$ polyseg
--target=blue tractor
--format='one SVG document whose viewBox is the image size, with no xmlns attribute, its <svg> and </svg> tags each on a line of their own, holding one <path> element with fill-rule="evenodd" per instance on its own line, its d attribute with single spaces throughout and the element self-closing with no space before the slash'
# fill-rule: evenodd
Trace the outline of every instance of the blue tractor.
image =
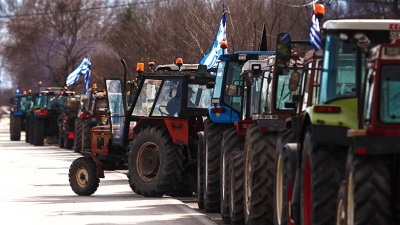
<svg viewBox="0 0 400 225">
<path fill-rule="evenodd" d="M 27 111 L 31 110 L 32 106 L 32 96 L 31 92 L 25 92 L 21 94 L 17 88 L 16 94 L 15 97 L 11 98 L 10 102 L 13 106 L 10 116 L 10 140 L 13 141 L 20 141 L 21 137 L 21 131 L 25 131 L 26 126 L 25 125 L 27 113 Z"/>
<path fill-rule="evenodd" d="M 220 176 L 221 158 L 221 145 L 224 132 L 233 127 L 235 122 L 241 119 L 241 114 L 243 98 L 239 89 L 234 89 L 240 85 L 243 65 L 250 60 L 265 60 L 270 56 L 275 54 L 275 52 L 269 51 L 238 51 L 231 54 L 225 54 L 220 56 L 218 66 L 216 70 L 216 79 L 212 99 L 212 103 L 208 110 L 208 117 L 205 121 L 204 132 L 198 132 L 199 143 L 198 148 L 198 183 L 197 188 L 198 204 L 199 208 L 204 209 L 208 212 L 220 212 L 220 188 L 221 180 Z"/>
</svg>

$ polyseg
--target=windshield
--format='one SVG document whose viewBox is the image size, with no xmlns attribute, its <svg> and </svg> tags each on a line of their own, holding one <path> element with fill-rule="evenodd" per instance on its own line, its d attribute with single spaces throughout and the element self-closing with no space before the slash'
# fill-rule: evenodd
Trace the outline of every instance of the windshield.
<svg viewBox="0 0 400 225">
<path fill-rule="evenodd" d="M 289 80 L 291 75 L 294 71 L 293 68 L 289 68 L 282 71 L 281 74 L 278 74 L 278 78 L 276 97 L 276 108 L 282 110 L 293 110 L 293 108 L 285 108 L 285 102 L 290 102 L 291 100 L 291 92 L 289 88 Z M 297 73 L 298 71 L 301 75 L 302 73 L 302 69 L 297 68 Z"/>
<path fill-rule="evenodd" d="M 139 94 L 138 98 L 134 107 L 132 115 L 139 116 L 149 116 L 152 107 L 158 91 L 160 90 L 160 86 L 162 82 L 161 80 L 148 79 L 144 79 L 143 86 Z M 170 99 L 177 93 L 169 93 L 169 89 L 163 89 L 162 93 L 159 99 L 163 103 L 167 103 L 169 98 Z M 168 84 L 173 85 L 173 81 L 171 84 L 167 81 L 165 82 Z"/>
<path fill-rule="evenodd" d="M 37 105 L 40 106 L 41 109 L 60 110 L 61 109 L 65 106 L 66 102 L 66 98 L 65 96 L 61 96 L 54 94 L 47 94 L 45 95 L 41 95 L 41 96 L 37 98 Z"/>
<path fill-rule="evenodd" d="M 334 99 L 341 98 L 356 97 L 356 68 L 357 46 L 356 44 L 340 40 L 338 36 L 331 35 L 326 36 L 326 48 L 324 53 L 323 66 L 321 81 L 320 96 L 319 103 L 326 103 Z M 362 63 L 363 66 L 366 63 Z M 364 72 L 364 69 L 360 70 Z M 365 61 L 364 57 L 363 61 Z"/>
<path fill-rule="evenodd" d="M 32 104 L 31 96 L 22 96 L 23 97 L 20 97 L 19 101 L 20 107 L 19 105 L 20 110 L 31 110 Z"/>
<path fill-rule="evenodd" d="M 270 71 L 264 71 L 263 74 L 262 82 L 261 93 L 260 95 L 261 99 L 259 109 L 259 113 L 261 114 L 265 112 L 270 113 L 271 106 L 270 105 L 271 101 L 270 97 L 271 98 L 272 83 L 271 81 L 273 77 L 273 73 Z"/>
</svg>

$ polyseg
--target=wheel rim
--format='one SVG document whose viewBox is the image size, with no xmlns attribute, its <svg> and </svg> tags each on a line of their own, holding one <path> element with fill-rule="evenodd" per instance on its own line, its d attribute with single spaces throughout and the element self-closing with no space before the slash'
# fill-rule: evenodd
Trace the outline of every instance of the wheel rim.
<svg viewBox="0 0 400 225">
<path fill-rule="evenodd" d="M 146 142 L 139 150 L 139 151 L 136 164 L 138 173 L 141 178 L 146 181 L 150 181 L 154 179 L 157 175 L 159 171 L 160 167 L 160 151 L 156 144 L 151 142 Z"/>
<path fill-rule="evenodd" d="M 343 201 L 341 198 L 338 203 L 338 205 L 336 217 L 336 225 L 342 225 L 344 221 L 345 217 L 344 207 L 343 205 Z"/>
<path fill-rule="evenodd" d="M 246 164 L 245 175 L 245 191 L 244 189 L 245 197 L 245 215 L 249 215 L 250 213 L 250 209 L 251 201 L 250 203 L 251 197 L 251 193 L 252 175 L 251 177 L 252 172 L 252 168 L 250 160 L 250 156 L 249 151 L 250 153 L 249 145 L 248 148 L 246 150 L 246 156 L 245 161 L 246 159 L 245 166 Z"/>
<path fill-rule="evenodd" d="M 84 188 L 82 187 L 86 187 L 88 182 L 89 182 L 88 177 L 89 179 L 89 175 L 87 169 L 83 167 L 79 167 L 81 168 L 78 168 L 75 175 L 76 175 L 76 179 L 78 186 Z"/>
<path fill-rule="evenodd" d="M 306 158 L 304 181 L 304 207 L 304 216 L 305 224 L 307 225 L 311 224 L 311 197 L 312 199 L 311 192 L 311 183 L 310 164 L 310 158 L 308 154 Z"/>
<path fill-rule="evenodd" d="M 283 201 L 283 189 L 282 166 L 282 162 L 281 155 L 280 153 L 277 160 L 276 181 L 275 189 L 275 193 L 276 203 L 275 201 L 276 215 L 278 224 L 281 224 Z"/>
<path fill-rule="evenodd" d="M 345 217 L 347 217 L 347 224 L 353 224 L 354 218 L 354 206 L 353 183 L 353 175 L 352 171 L 349 173 L 347 185 L 346 202 Z"/>
</svg>

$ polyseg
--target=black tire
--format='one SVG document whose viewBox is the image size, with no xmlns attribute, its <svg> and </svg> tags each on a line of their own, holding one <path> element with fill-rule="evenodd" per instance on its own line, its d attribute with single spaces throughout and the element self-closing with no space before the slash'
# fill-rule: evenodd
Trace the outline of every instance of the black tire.
<svg viewBox="0 0 400 225">
<path fill-rule="evenodd" d="M 11 112 L 10 121 L 10 140 L 13 141 L 20 141 L 21 137 L 21 125 L 22 119 L 20 116 L 16 116 L 12 113 Z"/>
<path fill-rule="evenodd" d="M 64 142 L 65 138 L 62 132 L 61 133 L 62 128 L 60 128 L 59 131 L 59 146 L 60 148 L 64 148 L 65 147 Z"/>
<path fill-rule="evenodd" d="M 289 211 L 293 187 L 295 179 L 295 174 L 291 171 L 295 171 L 297 169 L 295 164 L 291 165 L 289 158 L 290 153 L 290 149 L 286 149 L 285 145 L 288 143 L 292 143 L 296 141 L 296 137 L 292 129 L 287 129 L 280 131 L 279 137 L 277 143 L 275 159 L 274 184 L 274 217 L 275 225 L 282 225 L 289 224 L 290 218 Z M 292 160 L 295 162 L 297 160 Z"/>
<path fill-rule="evenodd" d="M 35 146 L 43 146 L 44 144 L 44 138 L 45 128 L 44 130 L 45 125 L 44 122 L 46 122 L 42 119 L 40 119 L 34 118 L 34 127 L 33 144 Z"/>
<path fill-rule="evenodd" d="M 30 117 L 28 116 L 26 116 L 24 121 L 25 125 L 25 142 L 28 143 L 29 143 L 30 133 Z"/>
<path fill-rule="evenodd" d="M 186 171 L 183 171 L 181 175 L 180 180 L 173 189 L 167 192 L 167 196 L 168 195 L 172 197 L 192 197 L 193 195 L 191 178 L 196 176 L 197 175 L 190 172 L 185 170 Z"/>
<path fill-rule="evenodd" d="M 204 155 L 205 147 L 204 132 L 202 131 L 198 133 L 198 141 L 197 160 L 197 194 L 196 192 L 197 198 L 198 208 L 200 209 L 204 209 L 204 188 L 203 184 L 204 180 Z"/>
<path fill-rule="evenodd" d="M 230 207 L 229 205 L 230 213 L 230 224 L 235 225 L 239 225 L 244 224 L 244 189 L 244 151 L 240 151 L 238 152 L 232 152 L 230 160 L 230 176 L 229 180 L 230 188 Z"/>
<path fill-rule="evenodd" d="M 275 157 L 277 137 L 277 133 L 259 131 L 258 124 L 254 123 L 249 126 L 247 131 L 246 138 L 244 177 L 244 213 L 246 225 L 263 224 L 274 224 L 273 204 L 274 202 L 274 181 Z"/>
<path fill-rule="evenodd" d="M 220 196 L 221 202 L 221 217 L 224 223 L 230 223 L 230 215 L 229 204 L 230 200 L 229 193 L 230 195 L 229 184 L 229 176 L 230 178 L 229 170 L 230 164 L 229 159 L 232 152 L 243 151 L 244 147 L 244 137 L 237 135 L 236 126 L 227 130 L 223 135 L 221 154 L 221 159 L 222 159 L 220 171 L 221 171 L 221 198 Z"/>
<path fill-rule="evenodd" d="M 82 129 L 83 135 L 82 140 L 83 150 L 90 149 L 91 149 L 91 130 L 93 126 L 91 125 L 89 120 L 84 120 L 83 124 L 83 128 Z"/>
<path fill-rule="evenodd" d="M 324 224 L 324 225 L 335 224 L 336 214 L 336 207 L 340 185 L 345 175 L 346 154 L 347 150 L 345 146 L 326 145 L 316 144 L 311 141 L 311 132 L 307 131 L 305 138 L 302 155 L 301 175 L 300 208 L 300 216 L 302 224 L 311 224 L 315 225 Z"/>
<path fill-rule="evenodd" d="M 74 160 L 70 167 L 69 172 L 69 182 L 72 189 L 75 193 L 81 196 L 89 196 L 96 192 L 100 182 L 100 180 L 97 176 L 96 169 L 96 164 L 91 158 L 87 157 L 81 157 L 75 160 Z"/>
<path fill-rule="evenodd" d="M 32 146 L 34 143 L 34 119 L 35 121 L 34 115 L 33 115 L 30 116 L 30 121 L 29 121 L 30 123 L 29 136 L 30 138 L 29 137 L 29 142 Z M 33 112 L 31 113 L 33 114 Z"/>
<path fill-rule="evenodd" d="M 78 117 L 75 121 L 74 130 L 74 142 L 73 140 L 74 146 L 73 145 L 74 152 L 81 152 L 82 148 L 82 134 L 83 130 L 82 128 L 83 124 L 83 120 L 79 118 Z"/>
<path fill-rule="evenodd" d="M 399 224 L 395 220 L 393 212 L 392 204 L 397 197 L 394 193 L 397 191 L 392 190 L 392 184 L 398 181 L 391 175 L 391 161 L 395 157 L 392 155 L 353 155 L 352 160 L 348 160 L 346 177 L 345 210 L 346 224 L 355 224 L 359 225 L 376 224 Z"/>
<path fill-rule="evenodd" d="M 184 159 L 182 152 L 182 146 L 173 143 L 170 135 L 167 129 L 161 126 L 155 127 L 147 127 L 141 130 L 133 142 L 132 142 L 128 160 L 129 174 L 128 173 L 130 188 L 136 193 L 148 197 L 160 197 L 173 190 L 179 184 L 183 168 L 182 163 Z"/>
<path fill-rule="evenodd" d="M 206 147 L 204 159 L 204 165 L 205 163 L 204 172 L 204 208 L 207 212 L 220 213 L 220 165 L 221 161 L 220 157 L 221 153 L 221 145 L 224 132 L 229 128 L 229 124 L 218 124 L 213 122 L 209 119 L 206 119 L 204 125 L 205 123 L 205 139 Z"/>
</svg>

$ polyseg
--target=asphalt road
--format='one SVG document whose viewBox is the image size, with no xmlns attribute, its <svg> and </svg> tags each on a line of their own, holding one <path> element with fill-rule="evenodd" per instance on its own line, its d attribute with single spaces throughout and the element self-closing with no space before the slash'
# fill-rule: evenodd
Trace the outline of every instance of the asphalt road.
<svg viewBox="0 0 400 225">
<path fill-rule="evenodd" d="M 186 224 L 194 225 L 207 224 L 222 224 L 219 214 L 207 214 L 202 210 L 198 210 L 195 197 L 175 199 L 167 196 L 160 198 L 146 198 L 136 194 L 129 187 L 126 175 L 122 172 L 106 171 L 105 178 L 101 180 L 100 185 L 96 193 L 91 196 L 78 196 L 71 190 L 68 180 L 68 171 L 70 164 L 81 154 L 75 153 L 71 150 L 61 149 L 54 145 L 45 144 L 45 146 L 38 147 L 25 143 L 24 131 L 20 141 L 10 141 L 9 132 L 9 118 L 3 118 L 0 122 L 0 171 L 3 171 L 0 175 L 1 182 L 0 189 L 0 224 L 27 225 L 41 224 L 40 225 L 84 224 L 88 225 L 123 224 L 173 225 Z"/>
</svg>

